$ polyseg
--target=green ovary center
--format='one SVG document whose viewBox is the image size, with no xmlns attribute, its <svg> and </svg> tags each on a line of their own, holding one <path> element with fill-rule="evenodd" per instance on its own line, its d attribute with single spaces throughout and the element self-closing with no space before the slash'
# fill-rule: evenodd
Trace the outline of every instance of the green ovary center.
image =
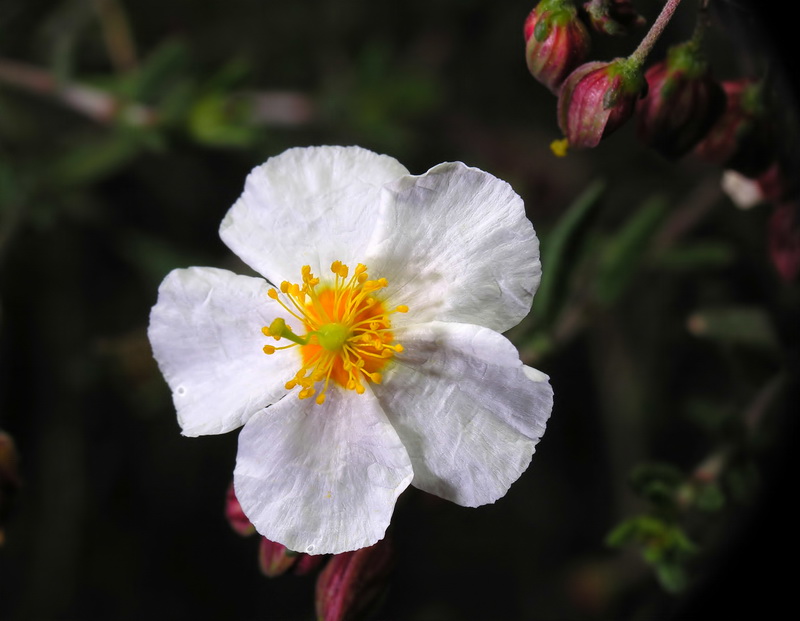
<svg viewBox="0 0 800 621">
<path fill-rule="evenodd" d="M 332 352 L 336 352 L 340 351 L 345 343 L 351 335 L 351 331 L 346 325 L 339 323 L 329 323 L 321 326 L 315 333 L 319 344 L 325 349 Z"/>
</svg>

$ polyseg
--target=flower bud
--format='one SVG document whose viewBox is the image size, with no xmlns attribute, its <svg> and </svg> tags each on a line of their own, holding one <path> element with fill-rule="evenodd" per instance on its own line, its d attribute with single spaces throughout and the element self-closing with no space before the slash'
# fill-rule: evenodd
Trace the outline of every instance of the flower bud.
<svg viewBox="0 0 800 621">
<path fill-rule="evenodd" d="M 710 75 L 707 63 L 700 55 L 696 42 L 690 41 L 670 49 L 667 59 L 649 68 L 645 74 L 649 92 L 637 104 L 637 134 L 642 141 L 668 159 L 677 159 L 691 150 L 706 134 L 723 113 L 726 97 L 722 88 Z"/>
<path fill-rule="evenodd" d="M 637 13 L 630 0 L 592 0 L 582 5 L 589 18 L 593 29 L 600 33 L 615 36 L 622 36 L 628 33 L 629 28 L 643 26 L 646 22 L 645 18 Z"/>
<path fill-rule="evenodd" d="M 770 217 L 768 225 L 768 244 L 769 252 L 772 262 L 782 279 L 787 282 L 795 280 L 800 272 L 800 202 L 794 201 L 777 205 Z"/>
<path fill-rule="evenodd" d="M 18 472 L 18 456 L 13 439 L 10 435 L 0 430 L 0 546 L 3 545 L 5 539 L 4 522 L 10 510 L 12 498 L 21 484 Z"/>
<path fill-rule="evenodd" d="M 762 84 L 749 79 L 739 79 L 721 83 L 727 97 L 725 110 L 704 139 L 697 146 L 694 152 L 703 159 L 737 171 L 749 177 L 756 177 L 767 169 L 776 157 L 775 133 L 769 120 L 763 96 Z"/>
<path fill-rule="evenodd" d="M 577 15 L 577 11 L 572 3 L 566 0 L 543 0 L 531 11 L 524 24 L 524 34 L 526 45 L 526 61 L 531 74 L 555 94 L 564 80 L 587 56 L 590 45 L 590 39 L 588 31 Z"/>
<path fill-rule="evenodd" d="M 350 621 L 364 617 L 377 602 L 385 587 L 392 564 L 392 551 L 390 543 L 384 539 L 373 546 L 333 556 L 319 576 L 316 585 L 316 602 L 317 620 L 322 621 Z"/>
<path fill-rule="evenodd" d="M 580 66 L 568 76 L 561 89 L 558 101 L 558 123 L 570 146 L 578 148 L 595 147 L 602 138 L 610 134 L 627 121 L 633 113 L 637 98 L 646 90 L 646 84 L 639 65 L 627 59 L 617 59 L 610 62 L 590 62 Z"/>
<path fill-rule="evenodd" d="M 292 567 L 292 573 L 299 576 L 306 575 L 315 570 L 327 557 L 324 555 L 311 555 L 304 553 L 299 553 L 296 561 Z"/>
<path fill-rule="evenodd" d="M 235 494 L 233 483 L 231 483 L 228 488 L 226 495 L 225 510 L 225 516 L 233 530 L 240 535 L 244 536 L 248 536 L 255 533 L 255 528 L 251 523 L 244 513 Z"/>
<path fill-rule="evenodd" d="M 271 541 L 265 537 L 261 537 L 258 556 L 260 570 L 266 576 L 270 578 L 280 576 L 290 569 L 298 559 L 299 554 L 289 550 L 281 544 Z"/>
</svg>

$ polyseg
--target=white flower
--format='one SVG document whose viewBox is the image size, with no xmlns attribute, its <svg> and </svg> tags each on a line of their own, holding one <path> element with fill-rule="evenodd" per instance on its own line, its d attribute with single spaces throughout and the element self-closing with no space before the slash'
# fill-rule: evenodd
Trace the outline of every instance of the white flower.
<svg viewBox="0 0 800 621">
<path fill-rule="evenodd" d="M 513 345 L 501 334 L 526 316 L 541 275 L 537 239 L 519 196 L 502 180 L 460 163 L 443 163 L 416 177 L 395 160 L 357 147 L 292 148 L 251 171 L 242 194 L 223 220 L 219 233 L 229 248 L 269 281 L 206 267 L 173 270 L 164 280 L 150 318 L 149 337 L 157 361 L 171 389 L 184 436 L 224 433 L 243 425 L 234 476 L 236 494 L 246 514 L 261 534 L 293 550 L 315 554 L 343 552 L 371 545 L 383 537 L 398 496 L 409 484 L 464 506 L 477 506 L 498 500 L 527 467 L 552 409 L 552 391 L 545 375 L 522 364 Z"/>
</svg>

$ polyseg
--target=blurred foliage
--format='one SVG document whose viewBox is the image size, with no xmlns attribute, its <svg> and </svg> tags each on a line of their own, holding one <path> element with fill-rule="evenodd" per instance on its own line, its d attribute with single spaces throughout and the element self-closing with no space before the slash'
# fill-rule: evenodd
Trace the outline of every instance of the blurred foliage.
<svg viewBox="0 0 800 621">
<path fill-rule="evenodd" d="M 395 619 L 672 620 L 710 618 L 748 606 L 712 590 L 715 585 L 751 593 L 765 615 L 763 556 L 751 557 L 750 538 L 758 537 L 757 552 L 785 544 L 789 512 L 782 480 L 795 427 L 800 297 L 797 281 L 782 280 L 768 259 L 769 204 L 738 211 L 719 188 L 721 169 L 692 157 L 668 164 L 640 145 L 626 127 L 594 149 L 555 159 L 547 146 L 558 136 L 554 97 L 526 73 L 521 29 L 532 2 L 469 0 L 403 3 L 214 1 L 4 0 L 0 7 L 0 427 L 13 438 L 20 457 L 13 506 L 3 505 L 5 544 L 0 549 L 0 618 L 242 618 L 313 619 L 313 578 L 292 576 L 264 580 L 253 550 L 228 530 L 222 510 L 235 456 L 236 434 L 199 439 L 181 438 L 167 389 L 150 355 L 145 328 L 160 280 L 174 267 L 209 265 L 246 271 L 217 238 L 217 226 L 253 166 L 293 145 L 356 144 L 394 156 L 417 174 L 442 161 L 460 160 L 506 179 L 523 198 L 541 240 L 543 276 L 531 315 L 507 335 L 519 346 L 522 359 L 552 376 L 556 408 L 530 469 L 496 505 L 469 511 L 410 490 L 400 498 L 392 529 L 399 554 L 384 614 Z M 718 78 L 784 73 L 748 4 L 712 0 L 714 22 L 707 35 L 708 55 Z M 684 1 L 655 56 L 692 31 L 695 6 Z M 595 42 L 594 57 L 606 59 L 631 52 L 638 40 L 634 35 Z M 796 102 L 785 88 L 775 91 L 787 137 L 796 136 Z M 643 0 L 636 7 L 651 23 L 663 2 Z M 788 575 L 769 575 L 770 593 L 788 592 Z"/>
</svg>

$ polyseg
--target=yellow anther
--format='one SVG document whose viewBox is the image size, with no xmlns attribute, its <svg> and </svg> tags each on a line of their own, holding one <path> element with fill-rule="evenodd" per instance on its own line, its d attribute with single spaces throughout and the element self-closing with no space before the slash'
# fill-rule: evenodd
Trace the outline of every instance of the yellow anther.
<svg viewBox="0 0 800 621">
<path fill-rule="evenodd" d="M 392 310 L 386 310 L 384 302 L 372 293 L 389 286 L 386 278 L 370 280 L 366 265 L 359 263 L 352 272 L 342 261 L 332 261 L 330 268 L 336 279 L 321 286 L 308 265 L 301 267 L 301 285 L 283 280 L 278 289 L 268 289 L 268 296 L 282 306 L 286 314 L 273 320 L 269 326 L 262 328 L 262 334 L 276 340 L 285 339 L 291 343 L 280 347 L 266 345 L 262 347 L 266 354 L 273 354 L 278 350 L 299 347 L 302 363 L 294 377 L 285 383 L 287 391 L 299 386 L 298 397 L 304 400 L 315 396 L 315 403 L 325 403 L 328 386 L 332 383 L 360 394 L 366 392 L 366 383 L 380 384 L 383 378 L 382 371 L 390 359 L 403 348 L 393 340 L 390 317 L 394 312 L 408 312 L 408 307 L 404 305 L 395 306 Z M 295 333 L 286 322 L 292 316 L 306 333 Z"/>
<path fill-rule="evenodd" d="M 569 142 L 567 138 L 563 138 L 563 139 L 551 141 L 550 148 L 553 154 L 558 157 L 565 157 L 568 152 Z"/>
</svg>

